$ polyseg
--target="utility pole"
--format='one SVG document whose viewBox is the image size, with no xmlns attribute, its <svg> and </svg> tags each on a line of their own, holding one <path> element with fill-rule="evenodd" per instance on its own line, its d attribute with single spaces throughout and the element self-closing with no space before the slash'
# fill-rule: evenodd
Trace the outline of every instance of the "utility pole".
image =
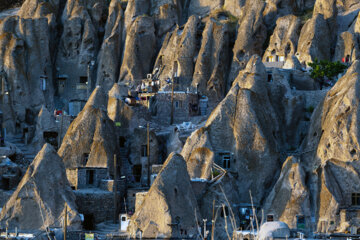
<svg viewBox="0 0 360 240">
<path fill-rule="evenodd" d="M 58 137 L 58 148 L 60 148 L 61 144 L 62 137 L 63 125 L 63 115 L 64 113 L 61 114 L 60 129 L 60 133 Z"/>
<path fill-rule="evenodd" d="M 147 184 L 150 189 L 150 134 L 149 123 L 147 123 L 147 173 L 148 171 L 147 178 Z"/>
<path fill-rule="evenodd" d="M 63 229 L 64 233 L 64 240 L 67 240 L 67 203 L 65 203 L 65 208 L 64 223 L 64 227 L 63 225 L 64 231 Z"/>
<path fill-rule="evenodd" d="M 93 69 L 95 65 L 95 62 L 96 61 L 92 60 L 88 63 L 87 72 L 88 77 L 87 86 L 87 98 L 89 98 L 91 94 L 92 88 L 92 79 Z"/>
<path fill-rule="evenodd" d="M 171 114 L 170 125 L 172 125 L 173 124 L 174 106 L 173 107 L 174 103 L 174 77 L 172 77 L 172 84 L 171 99 Z"/>
<path fill-rule="evenodd" d="M 118 222 L 117 221 L 118 216 L 117 215 L 117 158 L 115 153 L 114 156 L 114 210 L 115 208 L 114 213 L 114 223 Z"/>
<path fill-rule="evenodd" d="M 214 240 L 215 224 L 215 199 L 213 199 L 213 206 L 212 221 L 212 227 L 211 240 Z"/>
</svg>

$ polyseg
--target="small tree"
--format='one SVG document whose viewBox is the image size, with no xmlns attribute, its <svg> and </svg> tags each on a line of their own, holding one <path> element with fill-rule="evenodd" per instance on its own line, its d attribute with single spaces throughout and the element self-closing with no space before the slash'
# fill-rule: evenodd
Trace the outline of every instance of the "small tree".
<svg viewBox="0 0 360 240">
<path fill-rule="evenodd" d="M 321 89 L 326 79 L 330 80 L 334 80 L 334 76 L 335 77 L 346 70 L 347 66 L 343 64 L 338 61 L 337 62 L 333 62 L 326 60 L 321 60 L 315 59 L 314 62 L 307 64 L 312 68 L 310 71 L 310 75 L 314 80 L 319 81 Z"/>
</svg>

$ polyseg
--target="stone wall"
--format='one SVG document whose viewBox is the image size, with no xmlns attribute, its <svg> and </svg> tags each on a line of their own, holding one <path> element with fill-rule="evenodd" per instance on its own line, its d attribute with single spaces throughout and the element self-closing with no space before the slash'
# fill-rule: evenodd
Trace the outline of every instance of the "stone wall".
<svg viewBox="0 0 360 240">
<path fill-rule="evenodd" d="M 137 193 L 141 193 L 148 190 L 145 188 L 130 188 L 132 189 L 127 189 L 127 207 L 128 211 L 132 211 L 133 212 L 135 211 L 136 201 Z"/>
<path fill-rule="evenodd" d="M 78 207 L 78 212 L 85 215 L 92 215 L 95 223 L 98 223 L 109 220 L 112 220 L 114 215 L 114 194 L 111 192 L 105 191 L 98 189 L 82 189 L 74 191 L 76 198 L 76 204 Z"/>
<path fill-rule="evenodd" d="M 137 211 L 140 207 L 144 200 L 148 192 L 147 191 L 145 192 L 138 192 L 136 193 L 135 206 L 135 211 Z"/>
<path fill-rule="evenodd" d="M 76 168 L 74 169 L 66 169 L 66 174 L 71 186 L 75 188 L 75 189 L 79 189 L 89 187 L 99 187 L 101 184 L 101 180 L 109 178 L 108 177 L 108 169 L 106 168 Z M 88 183 L 87 175 L 87 171 L 93 171 L 93 183 L 91 184 Z"/>
<path fill-rule="evenodd" d="M 180 123 L 190 121 L 190 117 L 198 115 L 199 111 L 198 110 L 198 95 L 193 93 L 179 92 L 174 92 L 174 123 Z M 169 124 L 171 115 L 171 92 L 158 92 L 155 98 L 155 100 L 150 107 L 155 115 L 159 122 L 163 122 Z"/>
</svg>

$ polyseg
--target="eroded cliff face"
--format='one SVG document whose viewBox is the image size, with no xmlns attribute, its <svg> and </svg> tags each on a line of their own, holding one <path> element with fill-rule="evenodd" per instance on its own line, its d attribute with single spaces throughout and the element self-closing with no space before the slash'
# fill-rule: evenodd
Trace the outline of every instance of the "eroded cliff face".
<svg viewBox="0 0 360 240">
<path fill-rule="evenodd" d="M 212 199 L 219 198 L 224 203 L 219 185 L 209 185 L 205 193 L 191 192 L 191 177 L 210 180 L 213 163 L 225 166 L 219 154 L 230 154 L 230 162 L 222 185 L 231 202 L 237 204 L 250 201 L 249 189 L 255 203 L 293 228 L 296 223 L 296 214 L 315 219 L 319 231 L 344 231 L 350 226 L 358 224 L 354 219 L 341 220 L 338 212 L 351 205 L 351 193 L 359 193 L 358 138 L 357 123 L 359 55 L 360 19 L 356 0 L 324 1 L 252 0 L 131 0 L 127 1 L 74 0 L 60 1 L 26 0 L 15 17 L 0 17 L 0 70 L 6 93 L 2 107 L 7 132 L 15 132 L 16 127 L 35 126 L 39 130 L 56 128 L 53 121 L 47 121 L 55 108 L 68 111 L 70 101 L 88 102 L 69 128 L 59 151 L 66 167 L 108 167 L 112 173 L 113 155 L 117 153 L 119 136 L 132 136 L 133 146 L 131 158 L 138 162 L 141 154 L 137 147 L 145 137 L 145 130 L 132 135 L 134 129 L 152 119 L 149 112 L 141 114 L 139 109 L 128 105 L 123 101 L 129 90 L 137 89 L 148 73 L 153 73 L 161 84 L 161 90 L 171 90 L 171 77 L 177 77 L 176 90 L 197 92 L 208 97 L 211 114 L 203 127 L 195 131 L 187 140 L 181 152 L 182 156 L 171 154 L 139 211 L 135 213 L 131 223 L 133 233 L 140 227 L 150 238 L 159 235 L 173 237 L 182 235 L 170 226 L 179 216 L 188 232 L 196 232 L 194 217 L 195 208 L 204 217 L 211 218 Z M 302 70 L 314 58 L 356 61 L 344 77 L 327 93 L 318 91 L 318 84 Z M 292 69 L 288 77 L 283 70 L 265 68 L 263 62 L 274 56 L 283 56 L 285 69 Z M 183 144 L 175 131 L 166 148 L 179 153 Z M 153 163 L 157 163 L 159 146 L 152 132 L 154 153 Z M 35 134 L 34 142 L 39 148 L 43 141 L 41 134 Z M 306 108 L 317 106 L 320 98 L 321 102 L 311 117 Z M 10 204 L 3 216 L 9 216 L 13 208 Z M 331 226 L 324 224 L 333 220 L 336 222 Z M 305 21 L 310 12 L 312 17 Z M 114 122 L 122 126 L 116 128 Z M 219 238 L 225 233 L 220 231 Z M 222 229 L 224 222 L 219 222 Z"/>
<path fill-rule="evenodd" d="M 38 112 L 43 104 L 50 108 L 53 108 L 54 87 L 53 89 L 51 58 L 49 46 L 49 30 L 46 18 L 29 19 L 25 19 L 14 16 L 6 19 L 0 23 L 1 34 L 0 45 L 0 57 L 1 73 L 4 83 L 5 89 L 9 94 L 3 96 L 4 101 L 5 125 L 9 132 L 14 132 L 16 123 L 23 123 L 34 124 L 32 117 Z M 42 81 L 42 76 L 48 77 Z"/>
</svg>

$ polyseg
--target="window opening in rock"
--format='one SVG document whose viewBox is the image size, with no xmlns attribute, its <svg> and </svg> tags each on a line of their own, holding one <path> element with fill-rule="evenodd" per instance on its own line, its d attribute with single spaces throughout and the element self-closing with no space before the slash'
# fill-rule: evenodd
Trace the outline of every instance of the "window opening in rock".
<svg viewBox="0 0 360 240">
<path fill-rule="evenodd" d="M 85 230 L 94 230 L 95 226 L 95 224 L 94 215 L 92 214 L 84 214 L 84 219 L 83 226 Z"/>
<path fill-rule="evenodd" d="M 274 220 L 274 215 L 270 214 L 268 214 L 266 220 L 268 222 L 273 222 Z"/>
<path fill-rule="evenodd" d="M 80 83 L 83 84 L 87 84 L 88 80 L 88 77 L 86 76 L 80 76 Z"/>
<path fill-rule="evenodd" d="M 359 206 L 360 204 L 360 193 L 352 193 L 352 205 L 355 206 Z"/>
<path fill-rule="evenodd" d="M 147 145 L 142 145 L 141 148 L 141 157 L 147 157 Z"/>
<path fill-rule="evenodd" d="M 94 179 L 95 171 L 93 170 L 86 170 L 86 181 L 87 185 L 93 185 L 94 183 Z"/>
<path fill-rule="evenodd" d="M 133 175 L 135 179 L 136 182 L 140 182 L 141 178 L 142 169 L 142 165 L 138 164 L 139 165 L 134 165 L 133 168 Z"/>
</svg>

